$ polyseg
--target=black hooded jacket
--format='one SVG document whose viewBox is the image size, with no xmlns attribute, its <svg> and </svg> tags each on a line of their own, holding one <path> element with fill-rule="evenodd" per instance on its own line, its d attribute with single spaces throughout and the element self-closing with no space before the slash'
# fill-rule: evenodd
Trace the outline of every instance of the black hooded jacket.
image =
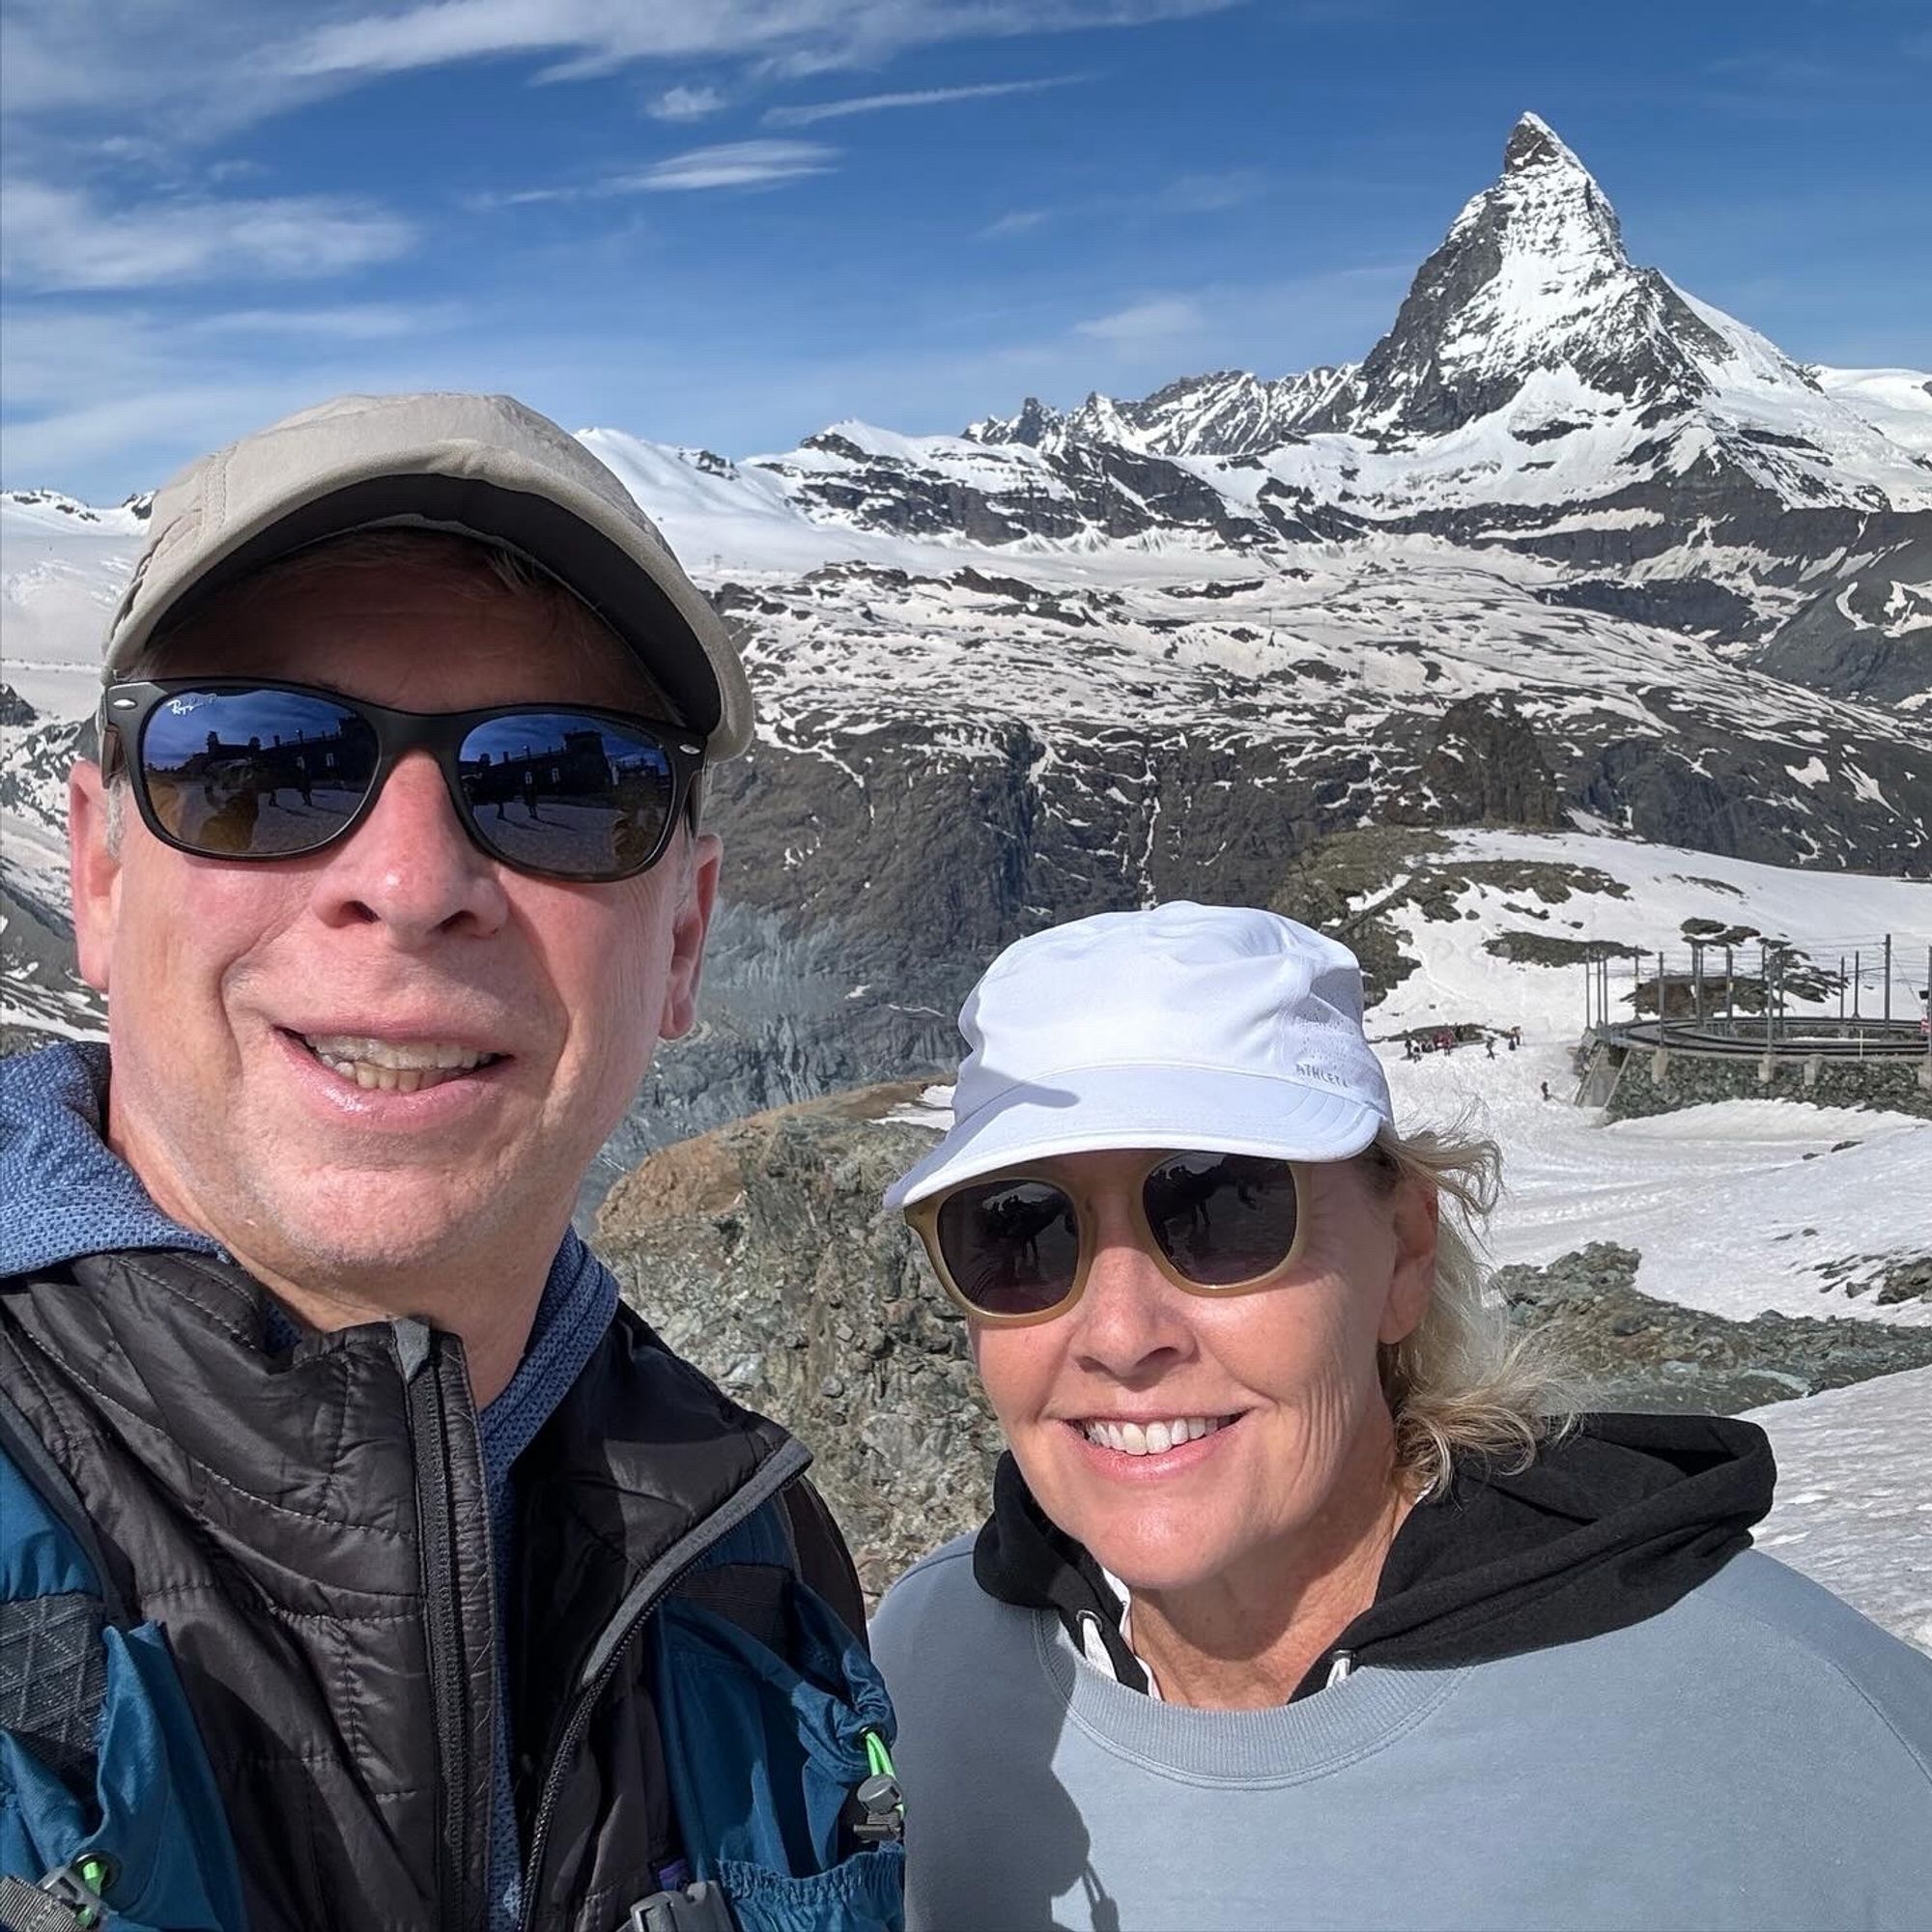
<svg viewBox="0 0 1932 1932">
<path fill-rule="evenodd" d="M 239 1267 L 183 1253 L 105 1253 L 0 1282 L 0 1389 L 79 1499 L 111 1597 L 164 1632 L 219 1787 L 239 1854 L 250 1932 L 481 1932 L 500 1633 L 477 1422 L 460 1343 L 416 1321 L 378 1322 L 275 1345 L 266 1292 Z M 782 1429 L 737 1406 L 621 1307 L 586 1365 L 519 1461 L 506 1657 L 525 1874 L 524 1926 L 538 1932 L 616 1932 L 678 1847 L 643 1634 L 650 1613 L 717 1537 L 768 1497 L 782 1497 L 803 1577 L 862 1631 L 857 1579 L 832 1520 L 801 1476 L 810 1457 Z"/>
<path fill-rule="evenodd" d="M 1774 1480 L 1773 1453 L 1762 1430 L 1746 1421 L 1699 1415 L 1602 1414 L 1587 1419 L 1513 1474 L 1468 1458 L 1458 1463 L 1452 1479 L 1408 1512 L 1385 1558 L 1375 1601 L 1344 1629 L 1298 1684 L 1296 1698 L 1323 1688 L 1339 1655 L 1356 1662 L 1421 1667 L 1457 1666 L 1569 1642 L 1642 1622 L 1677 1602 L 1749 1545 L 1751 1528 L 1770 1509 Z M 1146 1691 L 1147 1674 L 1121 1634 L 1122 1603 L 1092 1556 L 1047 1520 L 1009 1453 L 995 1471 L 994 1511 L 974 1547 L 974 1578 L 988 1595 L 1016 1606 L 1053 1611 L 1078 1644 L 1087 1629 L 1096 1627 L 1120 1682 Z"/>
</svg>

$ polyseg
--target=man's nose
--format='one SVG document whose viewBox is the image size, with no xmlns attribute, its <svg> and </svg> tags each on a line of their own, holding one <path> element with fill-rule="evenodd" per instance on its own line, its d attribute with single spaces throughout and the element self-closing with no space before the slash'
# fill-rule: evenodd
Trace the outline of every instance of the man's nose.
<svg viewBox="0 0 1932 1932">
<path fill-rule="evenodd" d="M 510 909 L 497 865 L 470 840 L 458 819 L 443 776 L 428 752 L 416 751 L 407 754 L 391 769 L 370 812 L 346 840 L 328 852 L 316 883 L 315 910 L 329 924 L 372 923 L 384 926 L 399 947 L 417 948 L 441 934 L 480 936 L 500 928 Z"/>
</svg>

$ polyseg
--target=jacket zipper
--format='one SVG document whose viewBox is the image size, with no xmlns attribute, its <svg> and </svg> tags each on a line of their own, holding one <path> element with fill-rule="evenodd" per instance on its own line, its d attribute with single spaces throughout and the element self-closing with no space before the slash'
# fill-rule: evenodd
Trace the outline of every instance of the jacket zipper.
<svg viewBox="0 0 1932 1932">
<path fill-rule="evenodd" d="M 519 1932 L 535 1932 L 535 1905 L 549 1833 L 564 1776 L 603 1692 L 651 1613 L 712 1547 L 802 1476 L 812 1459 L 802 1443 L 790 1438 L 738 1490 L 658 1558 L 619 1605 L 586 1660 L 569 1718 L 547 1768 L 526 1857 Z"/>
<path fill-rule="evenodd" d="M 442 1384 L 440 1351 L 425 1323 L 400 1319 L 393 1325 L 407 1382 L 409 1419 L 422 1546 L 426 1633 L 439 1757 L 439 1922 L 443 1932 L 469 1932 L 464 1899 L 469 1881 L 471 1755 L 469 1746 L 467 1670 L 447 1434 L 447 1399 Z"/>
</svg>

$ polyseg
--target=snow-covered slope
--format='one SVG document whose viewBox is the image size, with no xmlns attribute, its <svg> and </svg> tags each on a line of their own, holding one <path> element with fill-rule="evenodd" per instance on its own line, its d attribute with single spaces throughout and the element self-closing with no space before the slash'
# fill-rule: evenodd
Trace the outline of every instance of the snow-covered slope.
<svg viewBox="0 0 1932 1932">
<path fill-rule="evenodd" d="M 1752 1416 L 1771 1435 L 1779 1473 L 1773 1512 L 1755 1534 L 1757 1547 L 1814 1578 L 1908 1641 L 1932 1653 L 1932 1370 L 1916 1370 L 1759 1409 Z"/>
<path fill-rule="evenodd" d="M 129 506 L 101 510 L 48 492 L 0 492 L 0 678 L 37 711 L 67 717 L 78 716 L 92 704 L 93 664 L 113 609 L 144 537 L 145 514 Z"/>
<path fill-rule="evenodd" d="M 1932 376 L 1913 369 L 1841 369 L 1817 366 L 1811 374 L 1822 391 L 1883 432 L 1892 443 L 1922 455 L 1932 455 Z"/>
<path fill-rule="evenodd" d="M 1771 1308 L 1789 1315 L 1844 1313 L 1932 1325 L 1932 1300 L 1879 1306 L 1870 1293 L 1888 1264 L 1932 1253 L 1932 1121 L 1900 1114 L 1735 1099 L 1644 1119 L 1607 1122 L 1600 1110 L 1576 1106 L 1573 1049 L 1584 1024 L 1584 966 L 1521 964 L 1492 950 L 1506 934 L 1674 952 L 1685 962 L 1685 923 L 1707 919 L 1785 939 L 1803 955 L 1830 966 L 1894 934 L 1893 1011 L 1916 1012 L 1932 935 L 1932 883 L 1793 871 L 1598 836 L 1471 831 L 1453 835 L 1446 869 L 1466 879 L 1435 919 L 1405 906 L 1397 915 L 1403 952 L 1420 962 L 1371 1013 L 1371 1033 L 1392 1042 L 1407 1030 L 1468 1020 L 1521 1029 L 1522 1048 L 1488 1056 L 1475 1046 L 1407 1062 L 1392 1043 L 1380 1048 L 1400 1120 L 1436 1123 L 1466 1120 L 1503 1146 L 1509 1197 L 1492 1231 L 1496 1262 L 1544 1264 L 1594 1241 L 1613 1241 L 1641 1255 L 1635 1287 L 1656 1297 L 1743 1321 Z M 1621 958 L 1610 969 L 1614 1009 L 1628 1013 L 1635 974 Z M 1791 1010 L 1835 1011 L 1836 992 L 1794 999 Z M 1885 1002 L 1874 971 L 1861 989 L 1867 1013 Z M 1557 868 L 1540 882 L 1521 867 Z"/>
</svg>

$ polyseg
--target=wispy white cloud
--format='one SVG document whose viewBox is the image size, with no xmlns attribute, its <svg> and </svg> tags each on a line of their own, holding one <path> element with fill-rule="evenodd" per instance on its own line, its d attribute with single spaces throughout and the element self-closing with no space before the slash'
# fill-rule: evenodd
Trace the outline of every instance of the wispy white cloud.
<svg viewBox="0 0 1932 1932">
<path fill-rule="evenodd" d="M 115 500 L 157 482 L 197 450 L 211 448 L 297 408 L 345 390 L 501 384 L 496 365 L 476 365 L 477 342 L 463 332 L 471 319 L 460 303 L 240 307 L 184 318 L 172 298 L 154 304 L 89 298 L 75 303 L 42 299 L 9 306 L 0 315 L 6 350 L 7 418 L 0 452 L 8 484 L 49 484 L 96 500 Z"/>
<path fill-rule="evenodd" d="M 1189 298 L 1169 296 L 1146 299 L 1111 313 L 1076 324 L 1073 332 L 1128 351 L 1172 343 L 1200 333 L 1207 327 L 1208 318 L 1197 301 Z"/>
<path fill-rule="evenodd" d="M 345 344 L 418 339 L 435 330 L 452 327 L 464 320 L 464 309 L 456 303 L 347 303 L 304 308 L 252 308 L 217 311 L 196 318 L 183 332 L 198 337 Z"/>
<path fill-rule="evenodd" d="M 1265 178 L 1258 169 L 1238 169 L 1219 172 L 1183 174 L 1168 184 L 1159 196 L 1160 206 L 1168 212 L 1187 213 L 1211 213 L 1233 208 L 1253 200 L 1265 191 Z"/>
<path fill-rule="evenodd" d="M 601 190 L 598 185 L 556 185 L 511 190 L 488 190 L 467 193 L 459 198 L 459 205 L 471 213 L 490 213 L 503 209 L 581 201 Z"/>
<path fill-rule="evenodd" d="M 820 143 L 779 139 L 755 139 L 693 149 L 664 158 L 644 168 L 606 176 L 592 181 L 474 193 L 464 197 L 462 205 L 475 213 L 526 206 L 587 201 L 650 193 L 767 186 L 831 172 L 839 150 Z"/>
<path fill-rule="evenodd" d="M 605 191 L 668 192 L 763 185 L 828 173 L 838 151 L 820 143 L 772 139 L 757 139 L 695 149 L 664 159 L 639 172 L 613 178 L 604 185 Z"/>
<path fill-rule="evenodd" d="M 710 85 L 696 86 L 677 85 L 664 91 L 647 103 L 646 111 L 652 118 L 670 123 L 688 123 L 706 118 L 722 110 L 726 99 L 719 88 Z"/>
<path fill-rule="evenodd" d="M 307 388 L 250 380 L 185 384 L 174 384 L 106 400 L 80 401 L 29 419 L 10 419 L 5 436 L 6 475 L 12 488 L 43 478 L 103 500 L 154 486 L 194 450 L 213 448 L 317 397 Z M 101 492 L 74 479 L 105 463 L 131 480 Z"/>
<path fill-rule="evenodd" d="M 762 117 L 766 126 L 790 128 L 803 127 L 828 120 L 884 110 L 913 108 L 961 101 L 1031 94 L 1074 85 L 1090 77 L 1080 73 L 908 91 L 882 93 L 827 101 L 771 108 Z"/>
<path fill-rule="evenodd" d="M 1127 26 L 1224 10 L 1238 0 L 977 0 L 966 6 L 955 0 L 652 0 L 645 6 L 619 0 L 425 0 L 413 7 L 329 21 L 287 46 L 279 65 L 294 75 L 384 73 L 519 52 L 562 55 L 555 77 L 581 77 L 646 60 L 706 56 L 754 57 L 789 62 L 793 72 L 879 62 L 907 48 L 943 42 Z"/>
<path fill-rule="evenodd" d="M 919 47 L 1074 32 L 1115 30 L 1228 10 L 1247 0 L 425 0 L 383 10 L 363 0 L 9 0 L 0 10 L 0 99 L 12 165 L 44 173 L 43 157 L 71 158 L 103 136 L 156 139 L 176 153 L 215 141 L 282 112 L 387 75 L 491 58 L 526 60 L 538 80 L 582 79 L 634 68 L 723 64 L 752 83 L 879 66 Z M 712 88 L 686 83 L 657 97 L 693 119 Z"/>
<path fill-rule="evenodd" d="M 410 223 L 388 213 L 335 198 L 316 196 L 244 200 L 185 199 L 105 209 L 80 189 L 17 178 L 0 188 L 0 270 L 22 290 L 88 291 L 135 289 L 243 276 L 296 279 L 327 277 L 401 255 L 412 245 L 416 233 Z"/>
<path fill-rule="evenodd" d="M 1031 208 L 1011 211 L 994 219 L 979 231 L 980 239 L 997 240 L 1019 235 L 1038 228 L 1052 218 L 1054 211 L 1044 208 Z"/>
</svg>

